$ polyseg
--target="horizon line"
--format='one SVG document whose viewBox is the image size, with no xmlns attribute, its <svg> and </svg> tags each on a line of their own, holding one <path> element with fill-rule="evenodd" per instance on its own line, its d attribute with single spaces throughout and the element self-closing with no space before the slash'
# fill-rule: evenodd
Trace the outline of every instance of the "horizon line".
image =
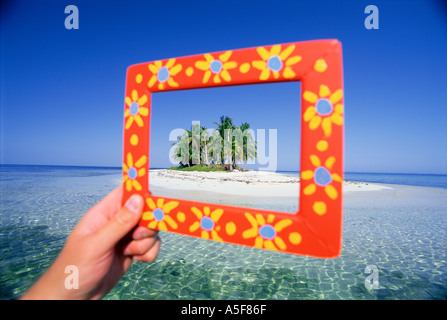
<svg viewBox="0 0 447 320">
<path fill-rule="evenodd" d="M 90 168 L 97 168 L 118 169 L 122 169 L 122 166 L 94 165 L 84 165 L 62 164 L 22 164 L 4 163 L 0 163 L 0 167 L 5 166 L 37 166 L 46 167 L 67 167 Z M 354 174 L 380 174 L 415 175 L 447 175 L 447 173 L 433 173 L 411 172 L 385 172 L 375 171 L 377 172 L 371 171 L 351 171 L 343 171 L 343 173 Z M 276 170 L 275 172 L 301 172 L 298 170 Z M 171 167 L 155 167 L 150 169 L 148 170 L 167 169 Z M 263 170 L 258 170 L 248 169 L 254 171 L 265 171 Z"/>
</svg>

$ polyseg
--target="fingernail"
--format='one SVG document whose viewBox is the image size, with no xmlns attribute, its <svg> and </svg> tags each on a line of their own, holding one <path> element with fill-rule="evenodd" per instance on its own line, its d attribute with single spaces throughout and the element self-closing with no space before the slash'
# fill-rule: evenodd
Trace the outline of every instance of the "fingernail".
<svg viewBox="0 0 447 320">
<path fill-rule="evenodd" d="M 138 214 L 142 205 L 142 200 L 141 196 L 137 195 L 132 195 L 127 201 L 125 205 L 127 209 L 133 213 Z"/>
</svg>

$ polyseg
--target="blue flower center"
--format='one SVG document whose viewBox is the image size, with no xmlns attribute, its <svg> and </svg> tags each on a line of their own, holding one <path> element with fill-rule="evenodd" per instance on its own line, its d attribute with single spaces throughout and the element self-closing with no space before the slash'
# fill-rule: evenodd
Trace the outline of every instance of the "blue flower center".
<svg viewBox="0 0 447 320">
<path fill-rule="evenodd" d="M 153 214 L 154 218 L 158 221 L 162 221 L 165 215 L 162 209 L 158 208 L 156 208 L 153 212 Z"/>
<path fill-rule="evenodd" d="M 276 230 L 271 225 L 265 224 L 259 229 L 259 233 L 261 237 L 265 239 L 270 240 L 276 237 Z"/>
<path fill-rule="evenodd" d="M 139 113 L 139 108 L 140 108 L 138 103 L 135 101 L 131 103 L 130 108 L 129 110 L 131 115 L 134 116 Z"/>
<path fill-rule="evenodd" d="M 326 168 L 322 167 L 318 167 L 315 171 L 314 176 L 314 180 L 316 184 L 322 186 L 326 186 L 332 182 L 332 177 L 330 173 Z"/>
<path fill-rule="evenodd" d="M 324 116 L 328 115 L 333 111 L 333 107 L 329 100 L 327 99 L 321 98 L 323 99 L 319 99 L 316 104 L 316 110 L 318 114 Z"/>
<path fill-rule="evenodd" d="M 129 169 L 127 173 L 129 178 L 133 180 L 134 179 L 137 177 L 137 170 L 133 167 L 129 168 Z"/>
<path fill-rule="evenodd" d="M 214 221 L 208 217 L 206 217 L 206 216 L 202 218 L 200 224 L 201 228 L 207 231 L 209 231 L 213 229 L 214 227 Z"/>
<path fill-rule="evenodd" d="M 160 82 L 164 82 L 168 80 L 170 75 L 169 71 L 167 67 L 163 67 L 159 69 L 157 76 L 158 81 Z"/>
<path fill-rule="evenodd" d="M 276 55 L 271 57 L 270 57 L 267 62 L 267 67 L 271 70 L 277 72 L 283 67 L 283 64 L 281 59 Z"/>
<path fill-rule="evenodd" d="M 222 62 L 218 60 L 213 60 L 210 64 L 210 68 L 212 72 L 216 74 L 220 73 L 220 72 L 222 68 Z"/>
</svg>

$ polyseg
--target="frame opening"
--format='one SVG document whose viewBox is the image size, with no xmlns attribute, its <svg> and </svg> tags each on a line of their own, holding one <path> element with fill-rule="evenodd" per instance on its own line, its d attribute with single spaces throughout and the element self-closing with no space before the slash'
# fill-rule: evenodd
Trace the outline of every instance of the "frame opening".
<svg viewBox="0 0 447 320">
<path fill-rule="evenodd" d="M 270 210 L 293 214 L 298 211 L 299 203 L 300 135 L 300 100 L 295 98 L 300 91 L 300 82 L 283 82 L 279 83 L 244 85 L 216 88 L 183 90 L 166 93 L 156 93 L 152 95 L 150 149 L 150 193 L 156 196 L 166 196 L 182 199 Z M 232 166 L 234 171 L 214 171 Z M 185 166 L 180 170 L 171 170 L 180 166 L 179 161 Z"/>
</svg>

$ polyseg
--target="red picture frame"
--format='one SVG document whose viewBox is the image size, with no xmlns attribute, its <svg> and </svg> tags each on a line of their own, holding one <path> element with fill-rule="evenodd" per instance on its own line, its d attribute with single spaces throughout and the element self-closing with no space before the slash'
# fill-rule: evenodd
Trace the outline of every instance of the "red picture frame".
<svg viewBox="0 0 447 320">
<path fill-rule="evenodd" d="M 127 70 L 124 117 L 123 203 L 135 192 L 145 197 L 145 206 L 140 225 L 153 229 L 167 231 L 216 241 L 321 258 L 333 258 L 340 255 L 342 239 L 342 188 L 343 176 L 344 120 L 342 60 L 341 42 L 330 39 L 272 45 L 202 54 L 154 61 L 132 65 Z M 149 191 L 149 169 L 151 94 L 156 92 L 233 85 L 279 82 L 301 80 L 301 146 L 299 208 L 295 214 L 154 196 Z"/>
</svg>

